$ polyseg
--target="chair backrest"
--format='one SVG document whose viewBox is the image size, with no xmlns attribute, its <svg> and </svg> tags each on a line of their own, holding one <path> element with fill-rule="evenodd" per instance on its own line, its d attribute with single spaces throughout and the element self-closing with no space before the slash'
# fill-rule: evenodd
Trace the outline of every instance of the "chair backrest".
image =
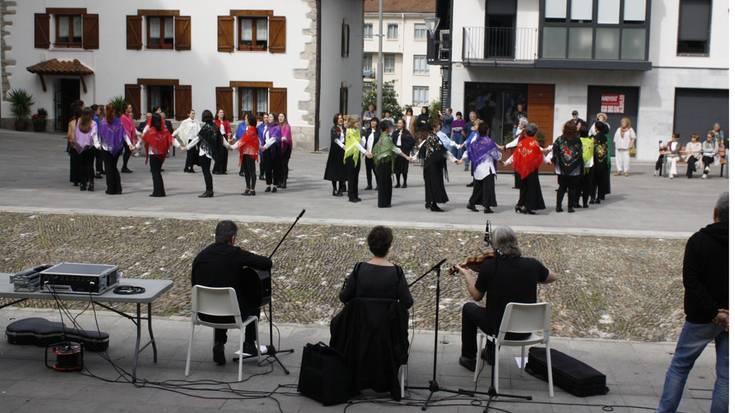
<svg viewBox="0 0 735 413">
<path fill-rule="evenodd" d="M 241 314 L 236 293 L 233 287 L 219 288 L 207 287 L 195 284 L 192 288 L 192 314 L 196 316 L 198 321 L 200 312 L 201 313 L 213 316 L 229 316 L 234 317 L 237 324 L 242 323 Z"/>
<path fill-rule="evenodd" d="M 503 316 L 499 330 L 499 337 L 504 337 L 506 332 L 517 333 L 530 333 L 539 331 L 543 331 L 546 338 L 549 334 L 551 311 L 551 304 L 546 302 L 536 303 L 518 303 L 512 302 L 507 304 Z"/>
</svg>

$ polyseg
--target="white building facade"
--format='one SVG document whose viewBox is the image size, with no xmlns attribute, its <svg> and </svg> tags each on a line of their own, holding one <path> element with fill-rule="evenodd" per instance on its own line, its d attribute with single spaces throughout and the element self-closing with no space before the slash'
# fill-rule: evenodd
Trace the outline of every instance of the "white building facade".
<svg viewBox="0 0 735 413">
<path fill-rule="evenodd" d="M 105 104 L 114 97 L 124 96 L 139 116 L 157 106 L 164 108 L 169 118 L 184 119 L 191 108 L 196 111 L 224 109 L 229 118 L 239 118 L 243 112 L 284 112 L 292 125 L 296 147 L 315 149 L 327 145 L 332 113 L 338 112 L 341 103 L 359 110 L 362 85 L 360 67 L 362 56 L 362 0 L 356 0 L 224 0 L 213 2 L 190 0 L 128 0 L 119 2 L 82 0 L 26 0 L 3 2 L 2 116 L 7 123 L 11 108 L 5 99 L 10 89 L 25 89 L 33 95 L 35 108 L 46 108 L 54 127 L 63 129 L 71 101 L 81 98 L 86 104 Z M 340 41 L 349 51 L 340 53 Z M 343 103 L 340 96 L 348 96 Z"/>
<path fill-rule="evenodd" d="M 437 6 L 438 17 L 451 23 L 451 56 L 431 55 L 439 47 L 438 40 L 429 47 L 430 61 L 451 68 L 451 104 L 456 109 L 477 110 L 482 118 L 490 121 L 493 135 L 504 141 L 509 137 L 513 114 L 519 110 L 526 111 L 531 121 L 538 123 L 548 142 L 560 134 L 564 122 L 571 118 L 571 112 L 576 109 L 582 119 L 592 121 L 597 112 L 607 112 L 614 133 L 622 116 L 631 118 L 638 137 L 638 159 L 648 161 L 658 157 L 658 142 L 668 140 L 673 132 L 679 132 L 686 143 L 693 132 L 704 136 L 716 121 L 728 133 L 728 4 L 726 0 L 458 0 L 452 2 L 440 0 Z"/>
<path fill-rule="evenodd" d="M 384 82 L 393 82 L 399 104 L 403 107 L 410 106 L 417 115 L 421 106 L 428 106 L 431 102 L 439 100 L 440 84 L 440 72 L 439 67 L 428 64 L 427 53 L 427 32 L 424 18 L 434 15 L 433 2 L 421 5 L 418 10 L 427 9 L 422 12 L 408 9 L 400 10 L 404 5 L 399 1 L 385 1 L 387 11 L 384 12 L 383 34 L 384 70 Z M 365 82 L 374 82 L 377 69 L 379 21 L 377 12 L 372 9 L 374 5 L 367 3 L 363 31 L 364 42 L 363 75 Z"/>
</svg>

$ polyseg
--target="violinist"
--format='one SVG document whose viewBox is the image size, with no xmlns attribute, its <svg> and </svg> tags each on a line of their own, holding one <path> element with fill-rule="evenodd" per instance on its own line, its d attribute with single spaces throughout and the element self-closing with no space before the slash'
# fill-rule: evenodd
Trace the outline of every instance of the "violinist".
<svg viewBox="0 0 735 413">
<path fill-rule="evenodd" d="M 474 302 L 467 302 L 462 309 L 462 344 L 459 364 L 471 371 L 475 370 L 477 347 L 477 328 L 490 335 L 497 335 L 506 305 L 511 302 L 524 303 L 535 303 L 537 299 L 537 284 L 547 284 L 557 280 L 557 275 L 548 269 L 535 258 L 522 257 L 516 235 L 512 229 L 506 226 L 499 226 L 491 234 L 494 253 L 489 253 L 476 260 L 469 260 L 456 266 L 455 269 L 465 281 L 467 289 Z M 487 345 L 485 357 L 489 364 L 494 362 L 493 345 Z M 526 335 L 508 333 L 505 338 L 512 340 L 524 339 Z M 485 306 L 479 303 L 487 294 Z"/>
</svg>

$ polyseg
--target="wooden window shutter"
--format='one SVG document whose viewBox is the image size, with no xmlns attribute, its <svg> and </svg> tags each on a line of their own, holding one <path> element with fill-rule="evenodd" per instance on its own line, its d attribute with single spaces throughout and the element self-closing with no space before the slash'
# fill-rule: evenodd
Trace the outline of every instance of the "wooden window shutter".
<svg viewBox="0 0 735 413">
<path fill-rule="evenodd" d="M 174 115 L 175 119 L 180 121 L 186 119 L 192 109 L 192 89 L 190 85 L 180 85 L 175 87 L 175 96 L 174 98 L 175 102 Z"/>
<path fill-rule="evenodd" d="M 99 49 L 99 15 L 95 14 L 84 14 L 83 17 L 83 49 Z"/>
<path fill-rule="evenodd" d="M 230 16 L 218 16 L 217 34 L 218 50 L 220 52 L 234 52 L 234 17 Z"/>
<path fill-rule="evenodd" d="M 175 50 L 191 50 L 191 16 L 181 16 L 179 17 L 175 17 Z"/>
<path fill-rule="evenodd" d="M 271 53 L 286 53 L 286 18 L 282 16 L 269 16 L 269 49 Z"/>
<path fill-rule="evenodd" d="M 139 119 L 141 116 L 141 86 L 137 84 L 125 84 L 125 99 L 128 104 L 132 105 L 134 118 Z"/>
<path fill-rule="evenodd" d="M 282 113 L 287 114 L 287 88 L 271 88 L 269 90 L 270 112 L 277 114 Z"/>
<path fill-rule="evenodd" d="M 34 15 L 34 48 L 47 49 L 50 47 L 50 39 L 49 35 L 50 29 L 50 15 L 46 14 L 38 13 Z"/>
<path fill-rule="evenodd" d="M 142 16 L 127 16 L 126 20 L 127 30 L 127 50 L 142 50 Z"/>
<path fill-rule="evenodd" d="M 224 110 L 225 116 L 228 120 L 232 121 L 233 107 L 233 87 L 216 87 L 216 106 L 215 111 Z"/>
</svg>

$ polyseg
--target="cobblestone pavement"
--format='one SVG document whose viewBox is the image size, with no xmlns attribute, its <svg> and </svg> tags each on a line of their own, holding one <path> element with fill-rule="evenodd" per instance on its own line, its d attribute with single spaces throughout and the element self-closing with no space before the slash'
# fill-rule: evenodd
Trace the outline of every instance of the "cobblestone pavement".
<svg viewBox="0 0 735 413">
<path fill-rule="evenodd" d="M 540 299 L 553 303 L 553 335 L 569 337 L 593 337 L 653 341 L 671 341 L 676 339 L 683 317 L 682 303 L 683 291 L 680 272 L 685 240 L 555 235 L 520 234 L 523 255 L 536 257 L 562 277 L 556 284 L 540 287 Z M 87 215 L 43 215 L 0 213 L 0 272 L 14 272 L 33 265 L 63 261 L 117 264 L 128 278 L 172 278 L 176 285 L 157 305 L 157 315 L 189 315 L 190 266 L 195 255 L 213 239 L 214 221 L 189 221 L 170 219 L 107 217 Z M 274 286 L 275 319 L 281 322 L 326 324 L 341 306 L 337 298 L 343 280 L 355 263 L 370 257 L 365 241 L 368 228 L 330 225 L 298 225 L 275 257 Z M 463 231 L 444 231 L 420 229 L 397 229 L 390 259 L 403 266 L 410 282 L 444 257 L 453 264 L 480 250 L 483 234 Z M 460 306 L 469 299 L 461 280 L 443 272 L 440 329 L 458 331 L 460 324 Z M 240 225 L 239 243 L 244 248 L 267 255 L 276 244 L 288 225 L 259 223 Z M 415 298 L 414 321 L 419 329 L 433 327 L 434 279 L 428 277 L 411 290 Z"/>
</svg>

